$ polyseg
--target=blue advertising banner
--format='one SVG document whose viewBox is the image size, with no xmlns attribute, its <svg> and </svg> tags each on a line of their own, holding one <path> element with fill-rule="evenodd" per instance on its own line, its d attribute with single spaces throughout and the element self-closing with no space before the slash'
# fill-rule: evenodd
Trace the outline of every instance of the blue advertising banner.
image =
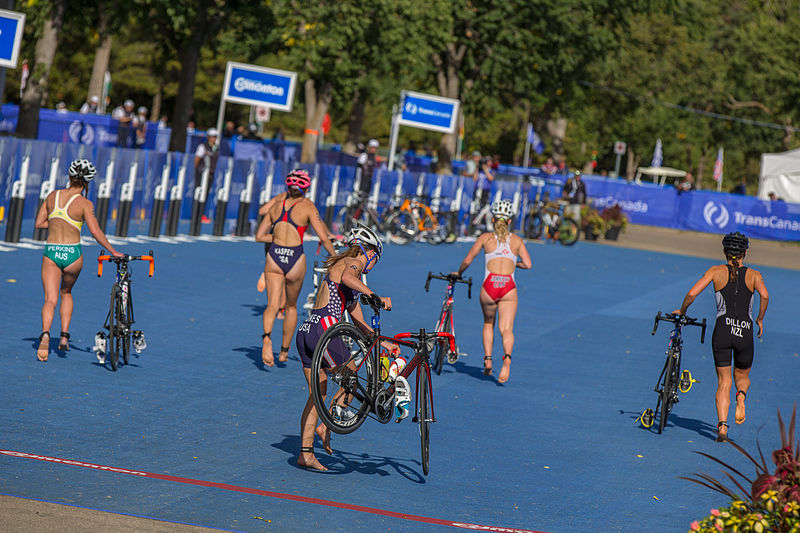
<svg viewBox="0 0 800 533">
<path fill-rule="evenodd" d="M 0 10 L 0 67 L 15 69 L 17 66 L 18 54 L 25 21 L 25 14 L 6 10 Z"/>
<path fill-rule="evenodd" d="M 398 124 L 445 133 L 451 133 L 455 131 L 456 121 L 458 114 L 459 101 L 457 100 L 408 91 L 402 91 L 402 107 Z"/>
<path fill-rule="evenodd" d="M 282 111 L 291 111 L 293 103 L 297 77 L 298 73 L 233 62 L 228 62 L 224 84 L 223 97 L 226 101 L 253 106 L 259 105 Z"/>
</svg>

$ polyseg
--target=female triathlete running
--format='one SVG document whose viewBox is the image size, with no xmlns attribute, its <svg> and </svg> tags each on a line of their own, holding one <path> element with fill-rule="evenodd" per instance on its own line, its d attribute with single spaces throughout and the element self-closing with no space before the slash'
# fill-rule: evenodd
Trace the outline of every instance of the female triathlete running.
<svg viewBox="0 0 800 533">
<path fill-rule="evenodd" d="M 513 325 L 517 307 L 518 297 L 514 277 L 515 268 L 530 269 L 532 266 L 530 257 L 522 239 L 518 236 L 511 233 L 509 227 L 513 212 L 512 202 L 505 200 L 493 203 L 492 210 L 494 230 L 480 235 L 455 273 L 460 276 L 469 266 L 482 249 L 485 253 L 485 275 L 480 294 L 480 302 L 483 313 L 484 375 L 492 375 L 492 349 L 496 317 L 499 313 L 499 327 L 504 352 L 503 365 L 498 380 L 501 384 L 509 380 L 511 357 L 514 342 Z"/>
<path fill-rule="evenodd" d="M 314 432 L 322 439 L 324 449 L 330 454 L 330 430 L 321 423 L 317 428 L 318 416 L 314 403 L 311 385 L 311 368 L 314 351 L 319 340 L 325 330 L 340 320 L 346 308 L 357 326 L 368 333 L 372 329 L 366 325 L 358 300 L 359 293 L 374 294 L 361 280 L 362 273 L 366 274 L 373 269 L 382 254 L 383 246 L 378 236 L 369 228 L 360 224 L 353 229 L 348 237 L 348 248 L 328 258 L 324 263 L 327 270 L 324 282 L 320 287 L 314 309 L 297 331 L 296 344 L 302 363 L 304 374 L 309 386 L 309 395 L 301 416 L 301 448 L 297 463 L 300 466 L 323 471 L 327 470 L 314 455 Z M 331 353 L 330 367 L 341 363 L 349 356 L 349 350 L 342 344 L 340 353 Z M 382 300 L 386 309 L 391 309 L 391 299 L 383 296 Z M 387 347 L 392 351 L 396 346 Z M 337 360 L 341 354 L 342 360 Z"/>
<path fill-rule="evenodd" d="M 712 338 L 712 346 L 718 380 L 716 395 L 716 408 L 718 416 L 717 441 L 727 441 L 728 427 L 727 420 L 730 401 L 732 353 L 734 366 L 733 377 L 736 387 L 735 423 L 740 424 L 745 421 L 745 398 L 750 385 L 749 375 L 754 353 L 752 308 L 754 291 L 760 295 L 759 312 L 755 322 L 758 326 L 758 338 L 763 334 L 763 320 L 768 305 L 769 295 L 760 272 L 742 265 L 749 243 L 748 237 L 738 232 L 726 234 L 722 242 L 727 264 L 712 266 L 688 292 L 679 310 L 674 310 L 675 314 L 685 314 L 688 308 L 698 295 L 713 281 L 717 311 L 717 316 Z"/>
<path fill-rule="evenodd" d="M 86 223 L 92 235 L 99 243 L 116 257 L 122 257 L 122 253 L 116 251 L 107 240 L 96 219 L 92 202 L 85 197 L 90 183 L 97 173 L 92 163 L 84 159 L 77 159 L 71 163 L 68 171 L 69 181 L 67 188 L 54 191 L 48 195 L 38 211 L 35 227 L 49 230 L 43 256 L 41 272 L 45 300 L 41 311 L 42 325 L 37 356 L 40 361 L 47 362 L 49 354 L 50 328 L 53 320 L 60 293 L 61 299 L 60 310 L 61 328 L 59 350 L 69 350 L 69 330 L 73 308 L 72 289 L 82 269 L 83 261 L 80 241 L 82 224 Z"/>
<path fill-rule="evenodd" d="M 306 260 L 302 243 L 305 230 L 311 225 L 323 245 L 330 255 L 334 255 L 335 251 L 330 241 L 328 229 L 322 221 L 316 207 L 312 201 L 303 196 L 311 183 L 311 179 L 305 170 L 292 170 L 286 178 L 287 192 L 279 194 L 271 200 L 272 206 L 257 229 L 255 238 L 257 242 L 271 243 L 265 263 L 265 274 L 268 303 L 263 313 L 262 362 L 267 366 L 274 366 L 274 358 L 270 336 L 274 322 L 280 306 L 282 293 L 286 290 L 285 316 L 283 324 L 283 344 L 292 338 L 297 321 L 297 312 L 296 303 L 305 276 Z M 284 362 L 288 359 L 289 346 L 282 344 L 279 355 L 279 361 Z"/>
</svg>

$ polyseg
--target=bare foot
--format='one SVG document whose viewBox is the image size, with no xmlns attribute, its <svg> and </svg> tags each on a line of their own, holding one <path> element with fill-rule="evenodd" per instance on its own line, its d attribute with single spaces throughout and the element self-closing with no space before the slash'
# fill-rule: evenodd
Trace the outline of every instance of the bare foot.
<svg viewBox="0 0 800 533">
<path fill-rule="evenodd" d="M 264 365 L 269 367 L 274 366 L 274 355 L 272 351 L 272 347 L 271 340 L 269 336 L 264 336 L 262 339 L 262 361 Z"/>
<path fill-rule="evenodd" d="M 506 355 L 503 359 L 503 366 L 500 372 L 498 379 L 498 383 L 504 383 L 508 381 L 510 373 L 511 355 Z"/>
<path fill-rule="evenodd" d="M 329 454 L 333 453 L 330 445 L 331 433 L 329 429 L 323 424 L 319 424 L 316 429 L 316 433 L 322 441 L 324 450 Z"/>
<path fill-rule="evenodd" d="M 284 350 L 282 346 L 280 353 L 279 351 L 278 361 L 281 362 L 287 362 L 288 360 L 288 349 Z"/>
<path fill-rule="evenodd" d="M 313 452 L 301 452 L 298 457 L 297 464 L 302 467 L 319 471 L 327 471 L 328 469 L 321 464 L 315 457 Z"/>
<path fill-rule="evenodd" d="M 490 356 L 485 356 L 484 359 L 484 367 L 483 374 L 489 376 L 492 374 L 492 357 Z"/>
<path fill-rule="evenodd" d="M 40 337 L 40 344 L 37 350 L 37 357 L 39 361 L 43 362 L 47 362 L 49 354 L 49 348 L 50 336 L 48 332 L 44 332 Z M 47 341 L 44 340 L 44 335 L 47 335 Z"/>
<path fill-rule="evenodd" d="M 257 288 L 258 292 L 262 292 L 265 290 L 266 286 L 265 274 L 266 273 L 262 272 L 257 282 Z"/>
<path fill-rule="evenodd" d="M 736 424 L 741 424 L 745 421 L 746 417 L 745 401 L 746 397 L 746 393 L 739 391 L 736 395 L 736 401 L 735 420 Z M 738 401 L 741 396 L 742 400 Z"/>
</svg>

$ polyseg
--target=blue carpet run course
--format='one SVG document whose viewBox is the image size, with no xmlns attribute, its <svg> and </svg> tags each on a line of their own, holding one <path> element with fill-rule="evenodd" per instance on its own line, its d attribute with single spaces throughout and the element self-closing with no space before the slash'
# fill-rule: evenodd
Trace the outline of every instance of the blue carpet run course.
<svg viewBox="0 0 800 533">
<path fill-rule="evenodd" d="M 263 368 L 260 355 L 261 313 L 267 300 L 254 286 L 263 264 L 263 247 L 252 242 L 195 240 L 185 243 L 136 242 L 118 246 L 135 256 L 154 249 L 157 273 L 149 279 L 144 264 L 133 264 L 136 327 L 145 331 L 149 348 L 115 373 L 98 363 L 90 348 L 107 312 L 113 268 L 96 277 L 97 245 L 84 247 L 86 263 L 76 286 L 71 352 L 51 354 L 48 364 L 35 361 L 42 300 L 39 246 L 0 251 L 0 449 L 38 456 L 39 460 L 0 453 L 0 492 L 15 496 L 236 531 L 432 531 L 479 525 L 497 531 L 687 531 L 689 524 L 727 501 L 723 496 L 676 477 L 702 471 L 718 475 L 719 466 L 693 452 L 705 451 L 752 473 L 745 459 L 729 445 L 715 443 L 715 374 L 709 339 L 701 346 L 696 328 L 686 330 L 684 364 L 698 381 L 675 407 L 663 434 L 638 426 L 637 416 L 657 402 L 653 387 L 663 364 L 668 328 L 650 336 L 655 312 L 677 308 L 686 291 L 714 261 L 579 242 L 575 247 L 528 244 L 535 268 L 516 272 L 520 303 L 515 325 L 516 340 L 510 382 L 497 384 L 502 352 L 497 334 L 493 377 L 482 375 L 481 314 L 476 293 L 483 275 L 481 258 L 466 272 L 476 281 L 471 302 L 462 286 L 456 289 L 456 329 L 459 348 L 468 354 L 433 378 L 437 422 L 431 426 L 431 473 L 422 475 L 418 428 L 408 420 L 383 426 L 371 419 L 352 435 L 333 435 L 333 454 L 316 453 L 329 472 L 313 473 L 297 467 L 299 416 L 308 393 L 293 342 L 289 362 Z M 780 446 L 776 409 L 789 416 L 800 379 L 799 340 L 793 312 L 800 295 L 796 271 L 761 267 L 772 296 L 763 339 L 757 342 L 745 425 L 731 424 L 730 437 L 753 453 L 758 439 L 766 452 Z M 444 287 L 434 282 L 430 294 L 423 290 L 426 272 L 455 270 L 470 244 L 389 246 L 367 283 L 380 294 L 393 297 L 394 309 L 381 315 L 384 332 L 395 333 L 434 326 Z M 692 306 L 689 314 L 713 320 L 715 309 L 710 288 Z M 147 474 L 141 475 L 98 469 L 97 464 Z M 306 243 L 309 262 L 315 260 L 316 243 Z M 56 317 L 52 347 L 57 345 L 60 323 Z M 280 322 L 275 322 L 274 346 L 280 342 Z M 301 299 L 311 287 L 310 268 Z M 54 462 L 52 458 L 74 460 L 81 465 Z"/>
</svg>

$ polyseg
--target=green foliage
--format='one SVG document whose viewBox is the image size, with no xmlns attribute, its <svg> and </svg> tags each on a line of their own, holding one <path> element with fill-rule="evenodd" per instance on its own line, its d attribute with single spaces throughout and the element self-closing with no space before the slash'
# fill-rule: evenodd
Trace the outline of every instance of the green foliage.
<svg viewBox="0 0 800 533">
<path fill-rule="evenodd" d="M 720 510 L 712 509 L 711 516 L 691 525 L 692 531 L 754 531 L 795 532 L 800 530 L 800 448 L 794 438 L 796 415 L 795 405 L 787 432 L 779 410 L 778 417 L 782 447 L 772 452 L 772 460 L 776 468 L 771 473 L 758 444 L 760 463 L 735 442 L 728 441 L 734 448 L 745 456 L 755 466 L 757 476 L 752 480 L 738 469 L 706 453 L 696 452 L 724 466 L 726 478 L 735 485 L 731 488 L 709 474 L 696 473 L 691 477 L 680 477 L 729 496 L 732 500 L 730 507 Z"/>
</svg>

